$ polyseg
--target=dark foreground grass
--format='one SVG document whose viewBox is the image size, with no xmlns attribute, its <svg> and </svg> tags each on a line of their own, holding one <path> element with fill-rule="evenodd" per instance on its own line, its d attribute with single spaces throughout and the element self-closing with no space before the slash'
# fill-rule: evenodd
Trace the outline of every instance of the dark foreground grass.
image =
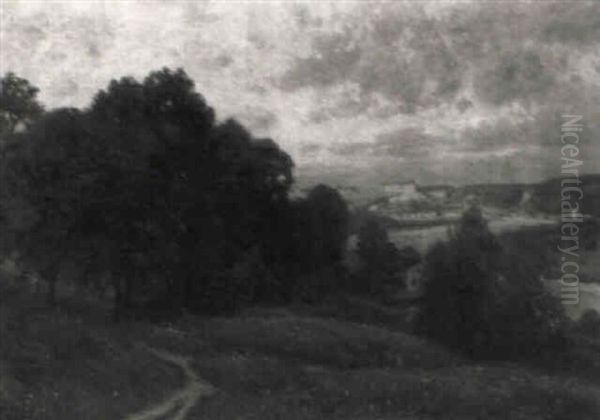
<svg viewBox="0 0 600 420">
<path fill-rule="evenodd" d="M 202 402 L 196 406 L 196 418 L 209 419 L 369 419 L 392 418 L 403 419 L 596 419 L 599 413 L 598 392 L 573 381 L 565 383 L 558 379 L 546 379 L 530 375 L 518 368 L 507 366 L 493 369 L 488 367 L 452 368 L 433 371 L 409 370 L 398 368 L 383 369 L 365 368 L 341 371 L 324 367 L 290 365 L 286 363 L 282 366 L 276 361 L 253 357 L 241 358 L 232 355 L 232 360 L 221 359 L 198 365 L 213 382 L 222 384 L 221 392 L 214 398 Z M 270 372 L 267 378 L 264 372 Z M 262 367 L 258 372 L 253 370 Z"/>
<path fill-rule="evenodd" d="M 253 310 L 251 316 L 200 320 L 191 318 L 179 324 L 176 330 L 155 332 L 152 339 L 155 345 L 173 349 L 179 347 L 178 340 L 183 340 L 199 374 L 219 389 L 216 395 L 197 404 L 191 418 L 204 419 L 345 419 L 537 419 L 551 420 L 574 419 L 590 420 L 600 418 L 600 387 L 586 379 L 558 372 L 554 374 L 512 363 L 479 363 L 470 362 L 430 343 L 407 334 L 390 331 L 384 328 L 298 314 L 285 309 L 265 311 Z"/>
<path fill-rule="evenodd" d="M 386 328 L 379 317 L 370 319 L 377 324 L 349 322 L 347 316 L 334 318 L 335 313 L 318 308 L 286 308 L 256 309 L 235 317 L 202 318 L 187 316 L 172 325 L 152 325 L 138 322 L 114 325 L 106 321 L 106 309 L 96 313 L 90 305 L 61 303 L 58 309 L 49 309 L 36 298 L 22 293 L 0 294 L 0 419 L 120 419 L 159 402 L 184 386 L 179 370 L 159 360 L 146 350 L 147 346 L 189 357 L 198 376 L 218 389 L 215 394 L 198 401 L 187 418 L 209 420 L 259 419 L 264 420 L 452 419 L 595 420 L 600 418 L 600 382 L 579 374 L 586 366 L 570 371 L 536 368 L 510 363 L 474 363 L 416 336 Z M 592 338 L 581 342 L 579 362 L 599 360 L 600 348 Z"/>
<path fill-rule="evenodd" d="M 22 292 L 3 290 L 0 296 L 0 418 L 4 420 L 45 419 L 75 420 L 88 419 L 120 419 L 162 398 L 181 385 L 183 381 L 179 370 L 157 359 L 129 338 L 125 326 L 116 327 L 106 323 L 103 315 L 94 318 L 89 308 L 79 308 L 63 303 L 56 308 L 47 307 L 41 298 Z"/>
</svg>

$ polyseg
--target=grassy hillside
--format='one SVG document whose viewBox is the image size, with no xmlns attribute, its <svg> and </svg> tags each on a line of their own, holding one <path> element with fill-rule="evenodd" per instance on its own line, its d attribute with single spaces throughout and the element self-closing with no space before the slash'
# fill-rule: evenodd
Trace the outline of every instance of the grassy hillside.
<svg viewBox="0 0 600 420">
<path fill-rule="evenodd" d="M 128 322 L 116 325 L 105 321 L 108 310 L 92 304 L 61 302 L 57 309 L 50 309 L 30 293 L 2 290 L 0 322 L 2 374 L 0 378 L 0 417 L 4 419 L 119 419 L 157 403 L 184 386 L 180 371 L 154 356 L 148 349 L 162 350 L 188 358 L 197 375 L 216 388 L 216 394 L 199 399 L 187 418 L 213 420 L 224 419 L 475 419 L 596 419 L 600 413 L 600 375 L 582 375 L 581 371 L 600 372 L 600 343 L 588 338 L 578 358 L 583 366 L 569 370 L 550 370 L 509 363 L 475 363 L 423 339 L 397 329 L 402 327 L 392 315 L 393 309 L 371 303 L 372 311 L 390 315 L 370 319 L 347 303 L 329 311 L 320 307 L 256 308 L 237 316 L 205 318 L 185 316 L 174 324 L 162 325 Z"/>
<path fill-rule="evenodd" d="M 142 348 L 130 333 L 143 326 L 116 326 L 105 323 L 104 311 L 96 312 L 84 303 L 77 305 L 62 302 L 57 309 L 48 308 L 42 298 L 22 291 L 3 289 L 0 293 L 0 418 L 7 420 L 44 419 L 78 420 L 82 419 L 99 420 L 123 418 L 126 414 L 141 409 L 150 401 L 162 398 L 183 383 L 180 372 L 152 355 Z"/>
<path fill-rule="evenodd" d="M 189 320 L 178 325 L 179 333 L 157 332 L 153 339 L 157 346 L 160 341 L 171 351 L 181 348 L 177 337 L 188 346 L 190 342 L 201 343 L 188 350 L 200 375 L 220 390 L 214 397 L 204 400 L 195 407 L 196 418 L 209 419 L 400 419 L 471 419 L 475 418 L 498 419 L 565 419 L 577 414 L 577 419 L 595 419 L 600 413 L 600 389 L 586 380 L 562 373 L 551 374 L 514 364 L 472 363 L 435 345 L 407 334 L 365 324 L 301 315 L 285 310 L 256 312 L 246 317 Z"/>
</svg>

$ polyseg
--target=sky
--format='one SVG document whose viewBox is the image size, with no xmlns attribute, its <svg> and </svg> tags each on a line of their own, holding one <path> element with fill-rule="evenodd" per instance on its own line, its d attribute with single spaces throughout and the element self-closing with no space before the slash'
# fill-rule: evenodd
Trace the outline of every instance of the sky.
<svg viewBox="0 0 600 420">
<path fill-rule="evenodd" d="M 39 98 L 47 108 L 90 105 L 93 95 L 112 79 L 130 75 L 140 79 L 160 67 L 184 68 L 221 121 L 234 116 L 257 136 L 270 136 L 294 157 L 297 177 L 349 184 L 392 182 L 413 179 L 420 183 L 534 182 L 561 174 L 560 127 L 562 114 L 582 115 L 581 152 L 582 172 L 600 173 L 600 1 L 425 1 L 399 2 L 347 1 L 176 1 L 92 0 L 62 1 L 0 0 L 0 72 L 12 71 L 40 88 Z"/>
</svg>

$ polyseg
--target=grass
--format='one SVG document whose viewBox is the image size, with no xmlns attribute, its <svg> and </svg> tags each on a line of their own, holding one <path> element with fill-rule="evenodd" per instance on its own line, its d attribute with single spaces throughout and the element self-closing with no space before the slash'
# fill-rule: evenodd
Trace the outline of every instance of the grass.
<svg viewBox="0 0 600 420">
<path fill-rule="evenodd" d="M 306 361 L 313 364 L 328 365 L 343 369 L 372 366 L 385 367 L 389 366 L 426 367 L 434 367 L 458 362 L 457 358 L 448 352 L 432 344 L 425 345 L 423 341 L 413 336 L 369 325 L 362 325 L 328 318 L 302 317 L 292 314 L 276 317 L 249 316 L 229 319 L 225 318 L 215 318 L 203 323 L 200 327 L 203 339 L 222 349 L 233 349 L 237 351 L 250 351 L 276 355 L 282 358 Z"/>
<path fill-rule="evenodd" d="M 164 346 L 172 351 L 186 347 L 200 376 L 214 385 L 219 391 L 216 395 L 197 404 L 192 417 L 210 420 L 245 419 L 505 419 L 596 419 L 600 413 L 600 386 L 573 372 L 551 372 L 512 363 L 476 363 L 466 360 L 431 343 L 401 332 L 394 332 L 382 327 L 339 320 L 302 314 L 290 309 L 258 309 L 242 317 L 199 319 L 189 318 L 178 325 L 176 331 L 156 330 L 150 340 L 157 346 Z"/>
<path fill-rule="evenodd" d="M 1 290 L 0 299 L 0 418 L 9 420 L 44 419 L 78 420 L 83 419 L 117 419 L 165 396 L 182 383 L 180 371 L 157 359 L 128 338 L 126 329 L 106 324 L 101 316 L 94 318 L 87 307 L 84 312 L 65 304 L 54 309 L 46 307 L 42 298 L 13 290 Z"/>
<path fill-rule="evenodd" d="M 583 420 L 600 418 L 600 379 L 581 374 L 586 367 L 595 372 L 592 364 L 600 361 L 600 345 L 594 338 L 582 337 L 573 356 L 580 365 L 576 370 L 552 370 L 509 363 L 475 363 L 409 333 L 395 330 L 402 313 L 367 302 L 338 303 L 329 310 L 326 306 L 275 308 L 256 308 L 236 317 L 200 318 L 188 315 L 172 325 L 153 325 L 137 322 L 115 325 L 105 322 L 109 311 L 83 303 L 62 302 L 57 310 L 48 308 L 28 293 L 0 293 L 0 419 L 119 419 L 160 401 L 184 385 L 178 370 L 154 357 L 141 344 L 189 357 L 198 375 L 217 389 L 216 394 L 199 401 L 190 414 L 189 419 L 223 420 L 248 419 L 274 420 L 327 419 L 351 420 L 384 419 L 503 419 Z"/>
</svg>

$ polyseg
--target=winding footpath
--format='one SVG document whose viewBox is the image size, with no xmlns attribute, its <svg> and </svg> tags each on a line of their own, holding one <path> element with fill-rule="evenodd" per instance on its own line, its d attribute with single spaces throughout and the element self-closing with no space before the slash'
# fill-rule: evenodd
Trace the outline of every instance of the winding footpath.
<svg viewBox="0 0 600 420">
<path fill-rule="evenodd" d="M 141 412 L 130 415 L 124 420 L 157 420 L 167 418 L 174 420 L 184 420 L 189 412 L 199 399 L 211 395 L 215 392 L 215 388 L 211 385 L 198 377 L 190 365 L 190 361 L 186 358 L 148 347 L 148 351 L 160 359 L 177 366 L 183 371 L 187 379 L 187 385 L 167 399 L 162 402 L 147 408 Z"/>
</svg>

